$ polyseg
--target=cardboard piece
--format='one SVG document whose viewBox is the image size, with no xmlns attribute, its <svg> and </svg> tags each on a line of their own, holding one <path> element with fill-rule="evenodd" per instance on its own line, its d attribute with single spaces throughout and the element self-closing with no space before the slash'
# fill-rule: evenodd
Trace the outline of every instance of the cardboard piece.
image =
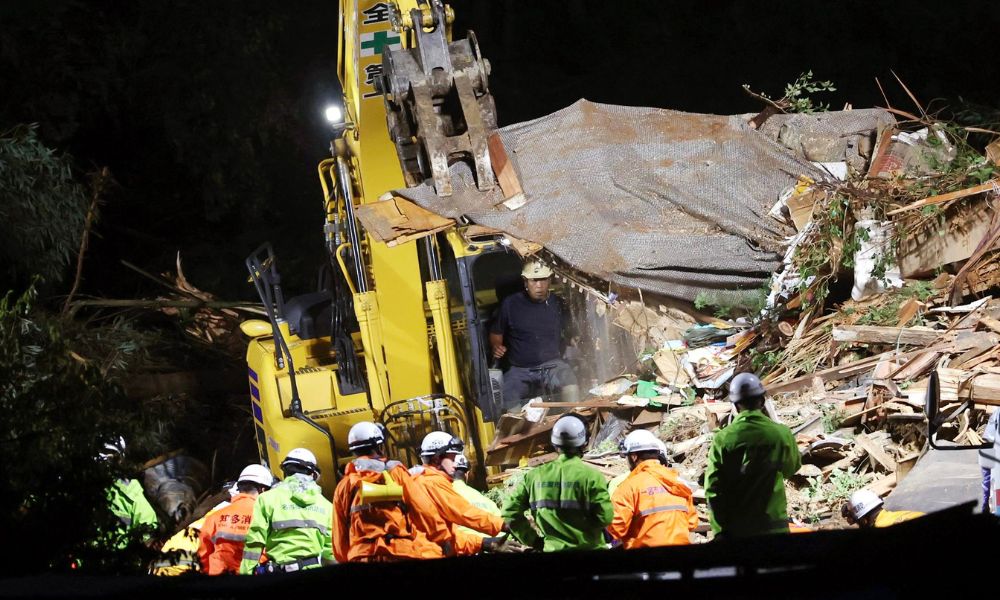
<svg viewBox="0 0 1000 600">
<path fill-rule="evenodd" d="M 454 221 L 427 210 L 408 200 L 388 194 L 377 202 L 361 205 L 355 209 L 358 219 L 370 235 L 390 247 L 413 240 L 428 236 L 447 229 L 455 225 Z"/>
</svg>

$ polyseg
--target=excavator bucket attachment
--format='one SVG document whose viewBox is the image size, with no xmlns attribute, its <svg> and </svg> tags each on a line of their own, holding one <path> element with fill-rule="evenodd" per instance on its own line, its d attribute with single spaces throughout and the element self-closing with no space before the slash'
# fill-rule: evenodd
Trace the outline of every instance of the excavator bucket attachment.
<svg viewBox="0 0 1000 600">
<path fill-rule="evenodd" d="M 450 12 L 439 0 L 431 0 L 405 15 L 394 10 L 389 15 L 396 31 L 414 36 L 416 48 L 384 51 L 382 78 L 380 84 L 385 97 L 388 127 L 397 151 L 407 185 L 412 187 L 432 178 L 437 196 L 451 196 L 452 184 L 448 169 L 455 161 L 465 161 L 472 167 L 479 191 L 491 191 L 495 184 L 487 143 L 490 135 L 497 129 L 495 105 L 488 87 L 489 64 L 481 55 L 474 34 L 470 31 L 467 38 L 449 43 L 447 34 Z"/>
</svg>

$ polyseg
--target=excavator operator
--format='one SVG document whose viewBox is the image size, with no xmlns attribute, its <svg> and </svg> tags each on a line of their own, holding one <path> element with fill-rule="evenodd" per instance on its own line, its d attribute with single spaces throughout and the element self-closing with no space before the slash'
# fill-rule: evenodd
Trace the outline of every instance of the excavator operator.
<svg viewBox="0 0 1000 600">
<path fill-rule="evenodd" d="M 502 301 L 498 316 L 490 329 L 490 343 L 494 359 L 507 357 L 510 365 L 503 378 L 503 402 L 506 409 L 515 409 L 536 390 L 547 393 L 559 390 L 564 401 L 576 401 L 579 395 L 576 377 L 569 365 L 561 357 L 561 339 L 567 320 L 567 311 L 562 300 L 550 292 L 552 270 L 542 262 L 533 260 L 524 264 L 521 274 L 525 289 L 523 293 L 512 294 Z"/>
</svg>

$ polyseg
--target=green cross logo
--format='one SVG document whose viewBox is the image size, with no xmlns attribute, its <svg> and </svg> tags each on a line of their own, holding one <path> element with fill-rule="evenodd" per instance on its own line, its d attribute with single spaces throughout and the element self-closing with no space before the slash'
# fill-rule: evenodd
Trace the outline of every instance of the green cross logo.
<svg viewBox="0 0 1000 600">
<path fill-rule="evenodd" d="M 361 33 L 360 38 L 361 57 L 370 56 L 381 55 L 385 47 L 393 48 L 396 47 L 401 47 L 401 41 L 399 36 L 388 30 L 384 30 L 370 33 Z"/>
</svg>

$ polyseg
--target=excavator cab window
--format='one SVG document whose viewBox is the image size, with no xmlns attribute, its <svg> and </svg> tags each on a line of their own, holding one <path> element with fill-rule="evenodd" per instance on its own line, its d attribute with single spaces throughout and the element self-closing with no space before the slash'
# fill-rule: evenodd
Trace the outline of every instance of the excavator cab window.
<svg viewBox="0 0 1000 600">
<path fill-rule="evenodd" d="M 499 303 L 506 295 L 520 290 L 522 285 L 520 280 L 521 262 L 518 256 L 500 244 L 492 244 L 481 247 L 479 252 L 457 257 L 450 244 L 443 241 L 439 244 L 442 276 L 448 281 L 455 339 L 458 346 L 459 370 L 464 379 L 464 387 L 488 420 L 499 419 L 501 408 L 493 406 L 492 395 L 489 381 L 490 355 L 488 329 Z"/>
</svg>

